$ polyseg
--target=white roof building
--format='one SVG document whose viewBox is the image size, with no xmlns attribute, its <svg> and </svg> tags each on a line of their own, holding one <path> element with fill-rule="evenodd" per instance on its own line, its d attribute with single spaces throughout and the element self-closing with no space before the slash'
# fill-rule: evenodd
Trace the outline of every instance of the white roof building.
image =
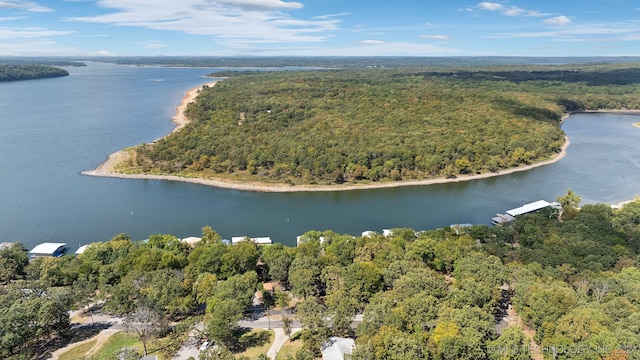
<svg viewBox="0 0 640 360">
<path fill-rule="evenodd" d="M 202 239 L 199 237 L 188 237 L 180 240 L 180 242 L 186 243 L 187 244 L 192 247 L 196 245 L 195 244 L 201 241 Z"/>
<path fill-rule="evenodd" d="M 322 351 L 322 360 L 345 360 L 345 353 L 350 355 L 355 347 L 355 343 L 353 339 L 349 338 L 331 337 L 325 346 L 326 346 Z"/>
<path fill-rule="evenodd" d="M 368 230 L 363 232 L 362 232 L 361 236 L 364 237 L 371 237 L 375 235 L 375 232 L 373 231 Z"/>
<path fill-rule="evenodd" d="M 523 205 L 523 206 L 506 211 L 507 214 L 515 217 L 521 215 L 537 211 L 547 207 L 551 206 L 551 204 L 543 199 L 538 201 Z"/>
<path fill-rule="evenodd" d="M 59 257 L 63 255 L 66 250 L 66 243 L 42 243 L 33 248 L 28 254 L 32 257 L 37 257 L 46 256 Z"/>
<path fill-rule="evenodd" d="M 92 244 L 86 244 L 88 245 L 83 245 L 78 248 L 75 253 L 77 255 L 79 255 L 85 252 L 85 250 Z"/>
<path fill-rule="evenodd" d="M 236 244 L 248 239 L 259 245 L 268 245 L 272 244 L 272 241 L 270 237 L 255 237 L 249 238 L 245 236 L 241 236 L 243 237 L 232 237 L 231 242 L 232 244 Z"/>
</svg>

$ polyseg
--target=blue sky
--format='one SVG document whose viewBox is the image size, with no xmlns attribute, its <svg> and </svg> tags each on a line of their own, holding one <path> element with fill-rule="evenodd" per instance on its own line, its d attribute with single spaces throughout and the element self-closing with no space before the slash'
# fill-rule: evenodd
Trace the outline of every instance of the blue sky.
<svg viewBox="0 0 640 360">
<path fill-rule="evenodd" d="M 640 0 L 545 0 L 529 1 L 397 0 L 393 1 L 359 0 L 70 0 L 44 1 L 0 0 L 0 56 L 178 55 L 229 56 L 281 56 L 290 55 L 313 56 L 567 56 L 640 56 Z"/>
</svg>

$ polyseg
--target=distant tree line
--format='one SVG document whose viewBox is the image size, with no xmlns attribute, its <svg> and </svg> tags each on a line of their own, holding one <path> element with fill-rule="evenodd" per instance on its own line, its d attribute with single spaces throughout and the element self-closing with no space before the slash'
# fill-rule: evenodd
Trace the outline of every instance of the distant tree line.
<svg viewBox="0 0 640 360">
<path fill-rule="evenodd" d="M 4 58 L 0 57 L 0 65 L 41 65 L 45 66 L 66 67 L 86 67 L 86 62 L 56 57 L 14 57 Z"/>
<path fill-rule="evenodd" d="M 49 78 L 60 77 L 69 75 L 68 71 L 57 67 L 41 65 L 4 65 L 0 63 L 0 81 L 8 81 L 27 80 Z"/>
<path fill-rule="evenodd" d="M 638 62 L 640 57 L 516 57 L 494 56 L 472 57 L 418 57 L 384 56 L 347 57 L 343 56 L 320 56 L 310 57 L 306 56 L 240 57 L 215 57 L 151 56 L 129 56 L 127 57 L 111 57 L 107 59 L 103 57 L 87 58 L 92 61 L 105 62 L 114 62 L 118 64 L 135 65 L 153 65 L 187 67 L 220 67 L 224 68 L 245 67 L 317 67 L 338 69 L 387 68 L 429 67 L 440 68 L 490 66 L 502 65 L 515 66 L 542 64 L 561 66 L 568 64 L 614 64 Z"/>
</svg>

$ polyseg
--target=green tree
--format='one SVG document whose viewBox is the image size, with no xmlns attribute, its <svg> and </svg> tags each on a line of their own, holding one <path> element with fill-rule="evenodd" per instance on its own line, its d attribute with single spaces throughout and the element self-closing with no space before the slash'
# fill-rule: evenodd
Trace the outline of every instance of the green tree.
<svg viewBox="0 0 640 360">
<path fill-rule="evenodd" d="M 25 268 L 29 262 L 27 250 L 21 243 L 15 243 L 7 247 L 0 248 L 0 283 L 6 283 L 11 280 L 22 279 L 25 275 Z"/>
<path fill-rule="evenodd" d="M 487 343 L 489 358 L 493 360 L 531 360 L 530 341 L 520 327 L 512 326 L 503 330 L 498 339 L 491 341 Z"/>
<path fill-rule="evenodd" d="M 570 219 L 577 214 L 577 208 L 580 202 L 581 198 L 570 189 L 569 189 L 566 194 L 557 198 L 557 200 L 562 206 L 562 211 L 560 215 L 560 219 Z"/>
<path fill-rule="evenodd" d="M 243 314 L 243 308 L 240 302 L 233 298 L 221 298 L 214 295 L 207 303 L 207 313 L 205 319 L 205 329 L 207 336 L 218 344 L 221 344 L 228 348 L 232 349 L 237 346 L 237 340 L 236 333 L 238 329 L 238 323 Z"/>
<path fill-rule="evenodd" d="M 207 226 L 202 229 L 203 238 L 202 236 L 202 243 L 207 244 L 216 243 L 220 243 L 222 239 L 222 238 L 218 233 L 218 232 L 208 226 Z"/>
<path fill-rule="evenodd" d="M 557 198 L 557 200 L 563 207 L 564 208 L 576 208 L 578 207 L 581 200 L 581 197 L 576 194 L 570 189 L 568 189 L 566 194 Z"/>
<path fill-rule="evenodd" d="M 317 298 L 310 296 L 296 306 L 297 313 L 297 318 L 301 323 L 303 328 L 302 337 L 304 344 L 304 348 L 313 352 L 315 356 L 319 356 L 321 347 L 328 338 L 328 330 L 325 317 L 325 308 L 319 303 Z"/>
<path fill-rule="evenodd" d="M 334 334 L 338 336 L 351 336 L 353 332 L 351 325 L 352 321 L 356 314 L 356 308 L 357 300 L 353 299 L 345 290 L 338 290 L 326 296 L 325 301 L 326 308 L 327 313 L 331 319 L 332 324 L 331 327 Z"/>
<path fill-rule="evenodd" d="M 235 275 L 217 285 L 214 291 L 214 297 L 221 299 L 234 299 L 239 303 L 243 310 L 249 308 L 252 304 L 253 297 L 256 291 L 256 288 L 258 281 L 256 272 L 247 272 L 241 275 Z"/>
<path fill-rule="evenodd" d="M 196 279 L 200 274 L 207 273 L 213 274 L 220 277 L 222 273 L 223 260 L 222 259 L 230 247 L 222 243 L 210 243 L 208 242 L 201 245 L 198 245 L 192 250 L 188 256 L 188 264 L 185 271 L 190 279 Z"/>
<path fill-rule="evenodd" d="M 270 278 L 282 282 L 286 282 L 288 279 L 289 268 L 293 259 L 293 257 L 283 245 L 278 243 L 264 248 L 262 255 L 262 259 L 268 267 L 268 271 Z"/>
<path fill-rule="evenodd" d="M 305 256 L 299 256 L 293 260 L 289 269 L 289 282 L 292 288 L 292 294 L 305 298 L 309 296 L 317 294 L 319 292 L 320 278 L 321 271 L 316 258 Z"/>
<path fill-rule="evenodd" d="M 366 304 L 371 296 L 376 293 L 382 288 L 383 282 L 382 273 L 375 263 L 371 262 L 358 262 L 347 266 L 343 273 L 346 288 L 351 298 L 355 300 L 358 305 L 362 307 Z"/>
<path fill-rule="evenodd" d="M 260 254 L 257 246 L 253 241 L 245 240 L 228 248 L 221 258 L 222 262 L 222 277 L 227 278 L 239 274 L 243 274 L 248 271 L 255 271 Z"/>
</svg>

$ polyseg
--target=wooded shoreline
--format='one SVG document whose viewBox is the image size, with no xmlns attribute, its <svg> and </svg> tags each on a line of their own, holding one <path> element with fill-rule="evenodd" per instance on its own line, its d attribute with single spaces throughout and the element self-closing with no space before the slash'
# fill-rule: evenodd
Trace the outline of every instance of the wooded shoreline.
<svg viewBox="0 0 640 360">
<path fill-rule="evenodd" d="M 326 192 L 375 189 L 392 188 L 410 186 L 423 186 L 437 184 L 461 182 L 482 179 L 525 171 L 555 163 L 563 158 L 570 143 L 569 138 L 565 136 L 565 141 L 559 153 L 547 160 L 523 166 L 492 172 L 468 175 L 459 175 L 454 178 L 437 178 L 418 180 L 384 182 L 378 183 L 320 185 L 307 184 L 303 185 L 278 184 L 252 181 L 236 181 L 218 178 L 200 178 L 175 175 L 143 174 L 130 174 L 120 173 L 115 171 L 116 166 L 130 157 L 126 149 L 109 155 L 107 159 L 94 170 L 85 171 L 81 174 L 90 176 L 120 178 L 125 179 L 178 181 L 235 190 L 261 192 L 274 192 L 278 193 L 291 192 Z M 172 118 L 176 126 L 167 136 L 169 136 L 185 126 L 190 121 L 184 113 L 188 104 L 196 100 L 198 93 L 206 86 L 214 86 L 217 81 L 213 81 L 187 91 L 180 104 L 176 109 L 176 115 Z M 563 121 L 572 114 L 579 113 L 611 113 L 635 115 L 640 114 L 640 110 L 617 110 L 590 110 L 569 112 L 562 117 Z M 640 127 L 640 123 L 635 123 L 634 127 Z"/>
</svg>

